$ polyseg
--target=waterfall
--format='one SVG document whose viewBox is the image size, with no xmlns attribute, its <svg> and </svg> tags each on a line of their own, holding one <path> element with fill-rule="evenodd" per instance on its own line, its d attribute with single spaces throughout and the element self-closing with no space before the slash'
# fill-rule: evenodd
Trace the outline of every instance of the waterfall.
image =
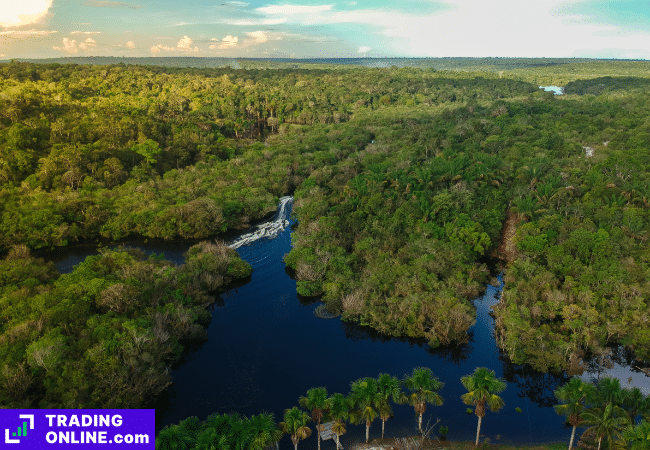
<svg viewBox="0 0 650 450">
<path fill-rule="evenodd" d="M 258 225 L 255 227 L 254 231 L 244 234 L 235 239 L 229 246 L 231 248 L 236 249 L 244 245 L 247 245 L 261 238 L 273 239 L 289 225 L 287 210 L 288 211 L 287 205 L 293 201 L 293 196 L 286 196 L 281 198 L 277 212 L 271 220 Z"/>
</svg>

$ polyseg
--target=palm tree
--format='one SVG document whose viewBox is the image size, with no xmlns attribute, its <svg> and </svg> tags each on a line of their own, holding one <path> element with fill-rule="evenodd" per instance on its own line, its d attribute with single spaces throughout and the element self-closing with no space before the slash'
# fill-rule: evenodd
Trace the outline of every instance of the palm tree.
<svg viewBox="0 0 650 450">
<path fill-rule="evenodd" d="M 612 403 L 607 403 L 604 408 L 593 408 L 584 412 L 583 417 L 586 423 L 593 425 L 585 431 L 582 435 L 595 435 L 598 441 L 598 450 L 600 450 L 602 441 L 605 438 L 609 443 L 610 450 L 613 437 L 620 438 L 621 434 L 620 429 L 625 425 L 629 423 L 626 412 Z"/>
<path fill-rule="evenodd" d="M 599 405 L 604 407 L 608 404 L 612 404 L 615 406 L 621 406 L 623 403 L 623 391 L 620 385 L 620 382 L 617 378 L 605 377 L 598 382 L 597 387 L 597 401 Z"/>
<path fill-rule="evenodd" d="M 379 415 L 378 406 L 379 400 L 379 396 L 377 380 L 367 376 L 366 378 L 357 380 L 351 383 L 351 398 L 356 410 L 358 408 L 358 417 L 360 421 L 366 420 L 366 444 L 369 440 L 369 431 L 372 421 L 376 419 Z"/>
<path fill-rule="evenodd" d="M 170 426 L 167 426 L 161 430 L 158 436 L 155 440 L 155 448 L 163 450 L 187 450 L 191 447 L 193 440 L 186 430 L 178 425 L 174 425 Z"/>
<path fill-rule="evenodd" d="M 409 378 L 407 375 L 403 381 L 403 386 L 411 392 L 406 395 L 406 400 L 410 405 L 414 407 L 415 413 L 419 415 L 418 422 L 420 434 L 422 432 L 422 417 L 426 409 L 426 404 L 430 403 L 436 406 L 441 406 L 445 400 L 436 392 L 444 386 L 444 383 L 440 382 L 437 378 L 433 376 L 431 369 L 421 367 L 413 369 L 413 374 Z"/>
<path fill-rule="evenodd" d="M 179 426 L 187 431 L 191 435 L 195 435 L 202 427 L 201 423 L 196 416 L 191 416 L 179 422 Z"/>
<path fill-rule="evenodd" d="M 322 387 L 318 388 L 308 389 L 306 397 L 302 396 L 299 399 L 299 405 L 304 408 L 311 410 L 312 419 L 317 422 L 318 444 L 318 450 L 320 450 L 321 441 L 320 436 L 321 433 L 320 428 L 321 422 L 326 412 L 326 404 L 328 396 L 326 388 Z"/>
<path fill-rule="evenodd" d="M 279 424 L 281 429 L 285 433 L 290 434 L 294 446 L 294 450 L 297 450 L 299 441 L 305 439 L 311 435 L 311 430 L 306 424 L 311 420 L 308 414 L 298 409 L 298 407 L 293 407 L 293 408 L 285 410 L 284 417 L 284 421 Z"/>
<path fill-rule="evenodd" d="M 228 414 L 220 415 L 213 412 L 206 420 L 203 425 L 204 429 L 210 428 L 215 429 L 218 435 L 228 435 L 231 425 L 234 420 L 238 420 L 238 416 L 235 414 Z"/>
<path fill-rule="evenodd" d="M 230 442 L 232 450 L 244 450 L 248 449 L 253 437 L 251 428 L 249 427 L 245 418 L 240 416 L 237 414 L 231 414 L 230 427 L 227 431 L 228 441 Z"/>
<path fill-rule="evenodd" d="M 385 423 L 389 418 L 393 417 L 393 411 L 389 402 L 382 399 L 378 405 L 378 410 L 379 416 L 382 421 L 382 439 L 384 439 L 384 433 Z"/>
<path fill-rule="evenodd" d="M 393 412 L 390 403 L 391 400 L 398 404 L 404 403 L 406 401 L 406 397 L 402 391 L 399 379 L 388 374 L 380 374 L 377 380 L 379 394 L 378 399 L 379 416 L 382 421 L 382 440 L 384 437 L 384 428 L 386 420 L 393 416 Z"/>
<path fill-rule="evenodd" d="M 644 420 L 636 426 L 629 424 L 623 431 L 622 436 L 628 444 L 631 444 L 631 450 L 650 450 L 650 424 Z"/>
<path fill-rule="evenodd" d="M 623 406 L 628 409 L 628 413 L 631 423 L 634 423 L 637 415 L 640 414 L 644 415 L 648 413 L 650 405 L 646 398 L 638 387 L 635 387 L 631 389 L 623 389 Z"/>
<path fill-rule="evenodd" d="M 346 433 L 346 427 L 344 422 L 348 420 L 350 416 L 350 402 L 342 393 L 334 393 L 327 401 L 327 408 L 331 417 L 335 420 L 332 429 L 336 435 L 336 448 L 339 449 L 340 445 L 340 436 Z"/>
<path fill-rule="evenodd" d="M 574 377 L 566 384 L 555 391 L 554 394 L 561 404 L 554 406 L 556 413 L 562 415 L 567 416 L 567 420 L 571 424 L 573 428 L 568 450 L 572 449 L 576 428 L 582 422 L 581 415 L 585 410 L 585 403 L 587 399 L 591 399 L 595 393 L 595 388 L 592 384 L 583 382 L 580 378 Z"/>
<path fill-rule="evenodd" d="M 283 432 L 277 428 L 273 413 L 263 413 L 256 416 L 252 416 L 248 422 L 248 426 L 251 432 L 251 440 L 249 444 L 248 450 L 263 450 L 276 444 L 283 437 Z"/>
<path fill-rule="evenodd" d="M 474 369 L 473 374 L 462 377 L 461 382 L 468 392 L 460 397 L 465 404 L 475 406 L 475 413 L 478 418 L 478 424 L 475 445 L 478 446 L 482 418 L 485 416 L 485 405 L 487 404 L 491 411 L 496 412 L 504 406 L 504 400 L 496 394 L 501 392 L 506 388 L 506 384 L 503 380 L 495 378 L 495 372 L 483 367 Z"/>
<path fill-rule="evenodd" d="M 218 434 L 215 428 L 206 428 L 197 435 L 196 443 L 192 450 L 229 450 L 230 447 L 227 436 Z"/>
<path fill-rule="evenodd" d="M 201 425 L 197 417 L 189 417 L 179 422 L 179 424 L 166 427 L 160 432 L 158 437 L 156 440 L 156 448 L 159 448 L 173 450 L 185 450 L 193 447 L 198 433 L 201 429 Z"/>
</svg>

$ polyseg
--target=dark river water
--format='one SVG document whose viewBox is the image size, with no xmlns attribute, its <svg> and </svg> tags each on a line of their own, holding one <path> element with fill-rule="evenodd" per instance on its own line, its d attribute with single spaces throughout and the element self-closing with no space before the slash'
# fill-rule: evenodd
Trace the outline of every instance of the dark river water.
<svg viewBox="0 0 650 450">
<path fill-rule="evenodd" d="M 449 427 L 449 440 L 475 440 L 477 416 L 468 414 L 460 398 L 465 391 L 460 382 L 461 377 L 472 373 L 476 367 L 487 367 L 506 379 L 508 388 L 501 394 L 506 406 L 497 413 L 488 411 L 482 422 L 481 435 L 493 442 L 518 444 L 568 442 L 571 431 L 553 409 L 553 390 L 567 381 L 567 377 L 544 374 L 510 364 L 499 352 L 492 334 L 493 320 L 489 315 L 490 307 L 498 301 L 500 287 L 488 286 L 484 295 L 472 301 L 477 309 L 477 322 L 472 328 L 470 341 L 465 345 L 431 349 L 425 342 L 384 337 L 367 328 L 343 322 L 339 318 L 327 320 L 316 317 L 313 312 L 319 302 L 296 295 L 296 283 L 285 268 L 282 258 L 291 248 L 291 232 L 288 228 L 273 240 L 260 240 L 236 250 L 254 269 L 250 282 L 223 293 L 212 311 L 212 320 L 208 328 L 208 341 L 189 347 L 172 372 L 173 384 L 151 407 L 156 408 L 157 430 L 191 416 L 204 420 L 209 414 L 235 411 L 248 416 L 266 411 L 274 413 L 276 421 L 281 421 L 284 409 L 298 405 L 298 398 L 313 387 L 325 386 L 330 394 L 337 392 L 348 394 L 352 380 L 385 372 L 401 378 L 415 367 L 429 367 L 445 385 L 440 392 L 445 401 L 442 407 L 428 406 L 422 424 L 440 421 L 434 430 L 443 425 Z M 395 417 L 386 422 L 386 437 L 398 437 L 417 433 L 417 424 L 412 406 L 394 406 Z M 125 244 L 139 247 L 147 252 L 164 253 L 166 258 L 181 264 L 183 253 L 196 241 L 155 242 L 133 241 Z M 96 253 L 94 248 L 73 247 L 46 256 L 66 272 L 88 255 Z M 345 446 L 365 438 L 365 425 L 349 426 L 341 442 Z M 301 449 L 316 448 L 316 432 L 300 445 Z M 370 431 L 371 438 L 381 436 L 381 420 L 375 420 Z M 290 438 L 285 436 L 279 445 L 284 449 L 292 449 Z M 334 441 L 326 441 L 323 449 L 335 448 Z"/>
</svg>

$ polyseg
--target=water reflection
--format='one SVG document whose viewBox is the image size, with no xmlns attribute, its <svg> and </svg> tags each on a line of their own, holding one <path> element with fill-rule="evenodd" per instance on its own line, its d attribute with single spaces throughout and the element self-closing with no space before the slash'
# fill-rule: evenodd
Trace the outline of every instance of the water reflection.
<svg viewBox="0 0 650 450">
<path fill-rule="evenodd" d="M 603 352 L 591 356 L 585 360 L 586 371 L 579 377 L 585 381 L 589 381 L 596 382 L 604 377 L 610 377 L 619 379 L 622 387 L 638 387 L 646 396 L 650 394 L 650 371 L 647 370 L 649 363 L 637 360 L 631 350 L 620 345 L 614 345 L 605 348 Z"/>
<path fill-rule="evenodd" d="M 424 350 L 430 355 L 435 356 L 447 362 L 453 363 L 458 365 L 462 361 L 468 360 L 473 349 L 469 343 L 441 346 L 434 348 L 429 346 L 426 339 L 421 339 L 406 337 L 405 336 L 399 337 L 389 336 L 378 332 L 374 329 L 370 327 L 360 325 L 356 323 L 341 321 L 340 323 L 346 338 L 355 341 L 367 340 L 380 343 L 394 342 L 407 343 L 411 348 L 416 347 Z M 470 337 L 469 342 L 473 341 L 473 333 L 469 332 Z"/>
<path fill-rule="evenodd" d="M 510 384 L 514 384 L 518 390 L 518 397 L 522 398 L 526 398 L 540 407 L 549 408 L 558 403 L 553 392 L 558 388 L 569 381 L 571 377 L 564 374 L 541 373 L 533 369 L 528 365 L 521 366 L 510 363 L 506 358 L 500 358 L 503 365 L 503 378 Z"/>
</svg>

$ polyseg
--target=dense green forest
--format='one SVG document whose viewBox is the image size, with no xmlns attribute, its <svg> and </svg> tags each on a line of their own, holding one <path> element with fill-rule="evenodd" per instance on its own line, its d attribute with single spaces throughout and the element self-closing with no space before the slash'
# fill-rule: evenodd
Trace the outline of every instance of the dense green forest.
<svg viewBox="0 0 650 450">
<path fill-rule="evenodd" d="M 539 370 L 579 370 L 583 358 L 618 343 L 631 348 L 641 360 L 650 360 L 648 301 L 650 297 L 649 237 L 650 101 L 646 63 L 593 61 L 484 70 L 441 71 L 429 68 L 297 67 L 234 69 L 229 67 L 189 69 L 118 64 L 101 66 L 21 63 L 0 64 L 0 251 L 4 256 L 0 269 L 0 405 L 53 407 L 136 406 L 158 394 L 168 382 L 167 367 L 179 354 L 183 339 L 199 338 L 211 296 L 233 277 L 246 277 L 251 269 L 224 245 L 200 244 L 182 267 L 126 249 L 89 258 L 67 276 L 31 256 L 28 249 L 50 248 L 80 241 L 117 240 L 133 235 L 156 238 L 206 238 L 247 227 L 275 210 L 279 196 L 294 194 L 297 226 L 286 264 L 294 270 L 300 295 L 321 296 L 329 310 L 390 335 L 424 338 L 433 346 L 465 341 L 476 314 L 470 302 L 490 279 L 489 258 L 503 259 L 505 288 L 495 312 L 499 344 L 516 364 L 527 363 Z M 540 81 L 564 85 L 567 96 L 558 96 L 538 90 Z"/>
<path fill-rule="evenodd" d="M 235 251 L 223 245 L 203 243 L 192 247 L 187 253 L 185 265 L 178 266 L 154 255 L 147 257 L 142 251 L 125 248 L 102 251 L 100 255 L 88 257 L 69 274 L 60 275 L 52 264 L 31 256 L 25 246 L 16 246 L 0 264 L 0 386 L 0 405 L 9 408 L 138 408 L 164 390 L 171 382 L 169 366 L 181 355 L 184 341 L 206 338 L 203 326 L 211 320 L 205 307 L 214 302 L 213 293 L 234 278 L 245 278 L 251 274 L 251 267 L 239 258 Z"/>
</svg>

